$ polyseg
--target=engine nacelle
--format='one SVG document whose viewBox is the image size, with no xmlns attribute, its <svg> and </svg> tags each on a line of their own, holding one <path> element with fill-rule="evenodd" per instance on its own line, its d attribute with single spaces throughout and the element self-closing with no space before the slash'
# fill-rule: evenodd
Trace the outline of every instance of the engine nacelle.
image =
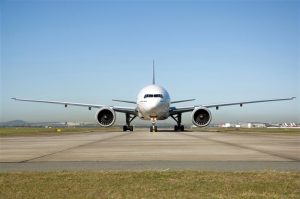
<svg viewBox="0 0 300 199">
<path fill-rule="evenodd" d="M 196 107 L 192 113 L 192 120 L 193 124 L 199 127 L 204 127 L 208 125 L 211 121 L 212 117 L 211 118 L 211 113 L 207 108 L 203 107 Z"/>
<path fill-rule="evenodd" d="M 116 117 L 115 111 L 112 108 L 108 107 L 104 107 L 102 108 L 97 112 L 96 117 L 97 120 L 100 125 L 100 126 L 105 127 L 109 127 L 113 125 L 115 123 Z"/>
</svg>

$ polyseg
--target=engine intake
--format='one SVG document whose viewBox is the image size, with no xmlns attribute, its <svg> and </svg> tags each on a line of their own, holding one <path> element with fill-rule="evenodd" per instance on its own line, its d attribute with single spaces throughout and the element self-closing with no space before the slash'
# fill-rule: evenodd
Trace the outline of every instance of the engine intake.
<svg viewBox="0 0 300 199">
<path fill-rule="evenodd" d="M 192 113 L 192 120 L 193 124 L 199 127 L 204 127 L 208 125 L 209 125 L 209 122 L 210 124 L 212 118 L 211 115 L 210 111 L 207 108 L 203 107 L 197 107 L 197 109 L 196 107 Z"/>
<path fill-rule="evenodd" d="M 109 127 L 113 125 L 115 123 L 116 117 L 115 111 L 111 108 L 109 107 L 105 107 L 103 108 L 102 108 L 97 112 L 96 117 L 97 120 L 100 125 L 100 126 L 105 127 Z"/>
</svg>

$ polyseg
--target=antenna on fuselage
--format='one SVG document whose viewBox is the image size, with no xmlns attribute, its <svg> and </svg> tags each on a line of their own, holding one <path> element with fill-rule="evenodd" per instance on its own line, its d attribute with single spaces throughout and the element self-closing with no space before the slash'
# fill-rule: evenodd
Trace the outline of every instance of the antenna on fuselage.
<svg viewBox="0 0 300 199">
<path fill-rule="evenodd" d="M 155 85 L 155 64 L 153 59 L 153 83 L 152 81 L 153 85 Z"/>
</svg>

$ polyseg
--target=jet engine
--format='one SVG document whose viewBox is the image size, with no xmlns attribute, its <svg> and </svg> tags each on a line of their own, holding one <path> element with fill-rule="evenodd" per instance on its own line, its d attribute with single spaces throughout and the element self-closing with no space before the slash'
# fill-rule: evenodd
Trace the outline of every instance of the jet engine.
<svg viewBox="0 0 300 199">
<path fill-rule="evenodd" d="M 211 115 L 210 111 L 207 108 L 203 107 L 196 107 L 192 113 L 192 120 L 193 124 L 199 127 L 204 127 L 208 125 L 209 125 L 209 122 L 210 124 L 212 118 Z"/>
<path fill-rule="evenodd" d="M 115 111 L 111 108 L 109 107 L 105 107 L 103 108 L 102 108 L 97 112 L 96 117 L 97 120 L 100 125 L 100 126 L 105 127 L 109 127 L 113 125 L 115 123 L 116 117 Z"/>
</svg>

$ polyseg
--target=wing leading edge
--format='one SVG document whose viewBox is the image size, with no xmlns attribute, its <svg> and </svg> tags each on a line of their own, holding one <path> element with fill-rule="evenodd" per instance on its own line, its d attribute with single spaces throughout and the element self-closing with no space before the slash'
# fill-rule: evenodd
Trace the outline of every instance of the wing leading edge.
<svg viewBox="0 0 300 199">
<path fill-rule="evenodd" d="M 292 97 L 288 98 L 274 99 L 261 100 L 251 101 L 238 102 L 230 103 L 217 104 L 203 105 L 204 107 L 209 108 L 215 108 L 217 109 L 222 106 L 227 106 L 240 105 L 241 107 L 245 104 L 259 103 L 270 102 L 279 101 L 283 101 L 292 100 L 296 98 L 297 97 Z"/>
<path fill-rule="evenodd" d="M 229 106 L 240 105 L 241 107 L 245 104 L 260 103 L 268 102 L 281 101 L 293 100 L 297 98 L 295 97 L 290 97 L 290 98 L 272 99 L 262 100 L 250 101 L 238 102 L 230 103 L 212 104 L 204 105 L 196 106 L 198 105 L 193 106 L 179 107 L 171 107 L 170 110 L 170 115 L 173 115 L 181 113 L 193 111 L 195 108 L 196 107 L 214 108 L 219 109 L 219 107 L 225 106 Z"/>
<path fill-rule="evenodd" d="M 18 101 L 33 102 L 42 103 L 55 104 L 64 105 L 65 107 L 70 106 L 88 107 L 89 111 L 90 110 L 93 108 L 97 108 L 97 109 L 105 107 L 108 107 L 105 105 L 90 104 L 82 103 L 77 103 L 69 102 L 57 101 L 39 100 L 29 99 L 11 98 L 12 99 Z M 117 112 L 127 113 L 135 115 L 137 115 L 136 110 L 135 108 L 129 107 L 111 106 L 110 107 Z"/>
</svg>

